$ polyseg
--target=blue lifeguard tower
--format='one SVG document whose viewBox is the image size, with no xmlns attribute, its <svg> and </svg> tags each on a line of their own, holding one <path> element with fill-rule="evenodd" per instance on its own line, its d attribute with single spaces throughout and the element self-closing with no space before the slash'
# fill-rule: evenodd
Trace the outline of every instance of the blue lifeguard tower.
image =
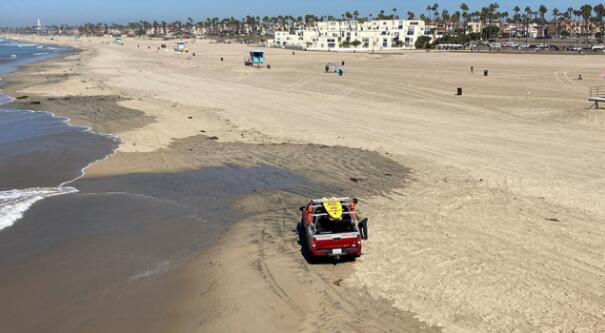
<svg viewBox="0 0 605 333">
<path fill-rule="evenodd" d="M 79 35 L 75 35 L 77 36 L 74 36 L 74 40 L 77 42 L 81 41 L 80 40 L 80 36 Z"/>
<path fill-rule="evenodd" d="M 114 44 L 118 45 L 122 45 L 122 37 L 120 36 L 115 36 L 114 40 Z"/>
<path fill-rule="evenodd" d="M 251 50 L 249 53 L 249 58 L 246 64 L 251 66 L 255 66 L 260 67 L 264 65 L 265 60 L 264 51 L 262 50 Z"/>
<path fill-rule="evenodd" d="M 186 49 L 186 45 L 184 41 L 178 41 L 177 44 L 176 49 L 177 51 L 184 52 Z"/>
</svg>

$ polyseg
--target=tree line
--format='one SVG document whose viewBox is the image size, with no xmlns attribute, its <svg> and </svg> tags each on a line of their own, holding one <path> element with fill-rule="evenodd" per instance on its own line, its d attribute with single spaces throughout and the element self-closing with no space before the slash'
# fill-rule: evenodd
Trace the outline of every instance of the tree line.
<svg viewBox="0 0 605 333">
<path fill-rule="evenodd" d="M 363 22 L 375 19 L 381 20 L 396 19 L 422 20 L 434 25 L 453 25 L 461 28 L 466 32 L 469 22 L 480 22 L 485 26 L 501 25 L 506 23 L 517 24 L 543 24 L 554 23 L 557 27 L 557 35 L 563 34 L 558 29 L 562 22 L 581 24 L 584 34 L 591 34 L 594 27 L 599 27 L 598 32 L 601 36 L 604 29 L 605 6 L 600 3 L 596 5 L 585 4 L 577 8 L 570 7 L 566 9 L 549 8 L 545 5 L 541 5 L 536 8 L 515 6 L 511 12 L 501 10 L 499 3 L 492 3 L 481 8 L 471 9 L 466 3 L 462 3 L 454 12 L 443 8 L 437 3 L 427 5 L 424 12 L 418 14 L 412 11 L 401 13 L 396 7 L 386 11 L 382 9 L 375 14 L 361 15 L 358 10 L 348 11 L 338 16 L 318 16 L 311 14 L 296 17 L 290 15 L 268 16 L 261 17 L 249 15 L 239 19 L 234 17 L 224 18 L 215 17 L 197 21 L 190 17 L 183 21 L 148 21 L 142 20 L 126 24 L 88 23 L 77 25 L 51 25 L 46 28 L 53 31 L 67 31 L 76 29 L 82 34 L 94 34 L 128 30 L 134 31 L 138 35 L 144 35 L 151 31 L 156 35 L 165 35 L 170 32 L 179 33 L 191 33 L 195 28 L 202 29 L 209 35 L 259 34 L 270 33 L 275 30 L 292 30 L 296 27 L 305 26 L 309 27 L 320 21 L 341 21 L 345 20 Z"/>
</svg>

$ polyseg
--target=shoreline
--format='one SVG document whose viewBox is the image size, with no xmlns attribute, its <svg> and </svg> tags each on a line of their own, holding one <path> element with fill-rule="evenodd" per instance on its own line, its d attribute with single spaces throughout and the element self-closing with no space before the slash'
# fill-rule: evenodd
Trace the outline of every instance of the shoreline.
<svg viewBox="0 0 605 333">
<path fill-rule="evenodd" d="M 69 119 L 48 111 L 35 111 L 25 105 L 12 108 L 18 96 L 11 96 L 4 88 L 10 88 L 10 83 L 3 79 L 0 83 L 1 98 L 0 107 L 12 120 L 14 128 L 5 128 L 4 139 L 8 142 L 2 142 L 1 152 L 6 160 L 1 165 L 2 175 L 1 197 L 3 215 L 0 224 L 0 230 L 13 226 L 37 202 L 44 199 L 78 192 L 74 187 L 65 186 L 84 176 L 87 168 L 96 162 L 105 158 L 102 154 L 109 148 L 109 154 L 117 148 L 116 137 L 95 133 L 91 128 L 72 125 Z M 12 71 L 2 72 L 3 76 L 25 71 L 26 66 L 58 60 L 77 53 L 79 51 L 70 48 L 56 47 L 61 49 L 61 53 L 47 53 L 43 60 L 37 59 L 34 54 L 15 63 L 8 62 Z M 53 162 L 51 155 L 58 150 L 63 156 L 63 162 L 60 166 Z M 64 140 L 75 140 L 75 144 L 70 146 L 60 143 Z M 23 126 L 35 128 L 41 132 L 29 133 Z M 36 166 L 39 162 L 46 160 L 50 163 L 46 167 Z M 36 48 L 49 47 L 49 44 L 41 43 Z M 18 141 L 11 141 L 11 135 L 17 135 Z M 35 146 L 47 147 L 44 150 Z M 53 167 L 57 174 L 52 174 Z"/>
<path fill-rule="evenodd" d="M 519 329 L 522 333 L 570 328 L 593 331 L 602 329 L 602 260 L 600 253 L 603 231 L 603 136 L 605 118 L 601 110 L 589 110 L 585 95 L 589 86 L 602 82 L 594 58 L 549 57 L 549 63 L 528 55 L 493 57 L 488 54 L 428 53 L 403 57 L 333 54 L 294 55 L 284 50 L 267 49 L 271 70 L 243 68 L 240 57 L 247 49 L 240 45 L 211 45 L 203 41 L 190 45 L 196 56 L 155 49 L 156 41 L 126 39 L 120 48 L 101 38 L 86 43 L 92 50 L 86 59 L 43 71 L 39 82 L 23 91 L 27 94 L 93 96 L 69 101 L 83 108 L 72 113 L 100 128 L 112 128 L 124 141 L 118 153 L 89 169 L 80 183 L 142 193 L 149 179 L 170 191 L 156 194 L 166 202 L 181 187 L 203 192 L 207 187 L 190 180 L 229 179 L 256 190 L 255 195 L 239 192 L 229 198 L 247 218 L 231 227 L 217 246 L 173 276 L 181 288 L 171 323 L 192 330 L 220 331 L 222 326 L 238 330 L 246 319 L 257 327 L 277 330 L 289 328 L 312 332 L 320 324 L 336 322 L 353 331 L 386 330 L 379 313 L 391 313 L 418 331 L 424 321 L 451 333 L 473 330 L 495 332 Z M 366 243 L 366 254 L 354 264 L 309 265 L 299 257 L 293 228 L 298 213 L 292 210 L 313 195 L 330 193 L 358 196 L 370 219 L 370 239 Z M 324 63 L 347 61 L 347 74 L 341 77 L 323 73 Z M 299 177 L 306 179 L 294 194 L 279 187 Z M 95 110 L 86 105 L 108 102 L 106 96 L 116 96 L 108 110 Z M 489 78 L 468 73 L 469 66 L 490 69 Z M 50 73 L 62 75 L 64 69 L 68 75 L 52 85 L 43 82 Z M 357 312 L 356 304 L 373 311 L 368 320 Z M 217 182 L 217 194 L 233 186 Z M 465 96 L 454 96 L 454 87 L 464 87 Z M 229 177 L 193 172 L 209 169 Z M 194 171 L 176 183 L 172 177 Z M 112 184 L 119 179 L 126 180 L 123 188 Z M 122 107 L 119 111 L 104 119 L 108 111 Z M 148 118 L 131 115 L 141 109 Z M 572 80 L 579 72 L 585 80 Z M 188 204 L 199 202 L 193 194 Z"/>
<path fill-rule="evenodd" d="M 165 308 L 173 319 L 162 317 L 166 324 L 175 320 L 177 327 L 187 327 L 187 330 L 195 331 L 200 328 L 195 327 L 200 317 L 209 322 L 204 331 L 221 331 L 220 326 L 228 325 L 234 329 L 242 330 L 248 327 L 249 321 L 243 321 L 228 310 L 232 305 L 228 305 L 217 313 L 215 308 L 212 317 L 206 313 L 190 313 L 197 308 L 223 302 L 231 304 L 236 303 L 240 307 L 244 307 L 254 315 L 248 319 L 256 321 L 256 326 L 264 330 L 278 332 L 284 327 L 294 328 L 300 325 L 301 313 L 290 312 L 288 318 L 279 318 L 281 324 L 275 325 L 275 313 L 267 314 L 265 310 L 252 308 L 246 298 L 231 299 L 237 294 L 244 290 L 250 293 L 268 293 L 276 287 L 277 283 L 273 274 L 281 274 L 281 269 L 277 269 L 268 276 L 256 270 L 252 261 L 256 261 L 260 254 L 252 254 L 249 258 L 239 249 L 230 250 L 230 244 L 233 240 L 231 235 L 239 235 L 251 232 L 247 228 L 256 211 L 245 205 L 236 209 L 243 212 L 247 211 L 245 219 L 233 222 L 232 226 L 222 232 L 216 243 L 210 249 L 203 251 L 187 261 L 190 262 L 164 271 L 141 275 L 143 280 L 156 281 L 163 281 L 165 291 L 174 288 L 174 292 L 182 293 L 180 298 L 174 299 L 174 294 L 165 300 L 172 299 L 176 302 Z M 177 157 L 184 154 L 180 147 L 189 145 L 188 141 L 193 140 L 197 149 L 206 146 L 205 150 L 217 152 L 223 150 L 229 151 L 225 157 L 218 156 L 210 161 L 197 160 L 196 165 L 187 169 L 170 167 L 162 170 L 171 174 L 180 175 L 186 170 L 204 170 L 215 165 L 224 165 L 228 163 L 242 164 L 247 169 L 258 163 L 269 163 L 289 171 L 288 165 L 292 166 L 292 162 L 279 156 L 283 152 L 289 155 L 288 150 L 301 150 L 307 153 L 329 150 L 335 150 L 330 156 L 346 156 L 342 154 L 359 154 L 359 158 L 363 158 L 366 153 L 360 150 L 351 149 L 340 147 L 326 147 L 302 145 L 258 144 L 222 143 L 211 140 L 203 134 L 195 137 L 173 141 L 167 148 L 160 149 L 160 155 L 156 152 L 144 153 L 130 152 L 120 152 L 118 148 L 104 159 L 91 163 L 87 169 L 94 169 L 97 165 L 109 164 L 109 169 L 99 174 L 93 171 L 92 176 L 87 170 L 86 175 L 68 183 L 82 189 L 83 184 L 102 184 L 106 180 L 112 182 L 111 178 L 119 177 L 122 167 L 118 167 L 116 172 L 111 170 L 112 161 L 116 161 L 120 164 L 131 168 L 138 155 L 145 154 L 152 156 L 163 156 L 167 154 Z M 230 258 L 235 255 L 242 258 L 241 261 L 231 263 L 238 268 L 238 273 L 256 279 L 260 285 L 246 287 L 235 293 L 228 292 L 224 289 L 233 284 L 240 285 L 244 282 L 237 277 L 227 276 L 221 271 L 215 271 L 211 275 L 204 269 L 199 270 L 200 264 L 203 268 L 209 260 L 219 260 Z M 378 300 L 365 293 L 354 297 L 356 303 L 363 304 L 370 302 L 374 308 L 390 312 L 397 317 L 397 325 L 426 328 L 411 315 L 394 309 L 388 301 Z M 22 89 L 29 89 L 28 83 L 21 81 L 16 84 L 10 84 L 13 78 L 18 81 L 26 75 L 31 76 L 40 71 L 47 72 L 46 68 L 70 61 L 63 58 L 44 63 L 34 64 L 11 76 L 7 81 L 6 89 L 16 91 Z M 375 323 L 380 322 L 382 313 L 369 311 L 365 316 L 371 316 L 372 320 L 363 320 L 350 323 L 350 318 L 343 316 L 333 319 L 333 323 L 340 322 L 343 327 L 349 327 L 355 331 L 364 330 L 363 327 L 377 327 Z M 309 308 L 308 303 L 324 302 L 328 301 L 319 295 L 299 295 L 296 301 L 291 299 L 283 306 L 290 307 L 299 307 L 304 306 L 306 315 L 311 316 L 319 315 L 313 307 Z M 9 106 L 15 107 L 38 100 L 41 104 L 34 104 L 36 108 L 43 109 L 62 100 L 62 96 L 46 96 L 27 92 L 28 97 L 19 100 Z M 292 244 L 287 245 L 290 256 L 298 257 L 292 264 L 297 268 L 298 274 L 311 274 L 306 268 L 307 264 L 297 252 L 295 240 L 290 239 Z M 333 281 L 325 281 L 321 274 L 312 277 L 315 281 L 309 285 L 315 288 L 325 288 L 332 293 L 331 299 L 343 297 L 347 292 L 335 292 L 330 285 Z M 223 283 L 212 282 L 213 288 L 210 294 L 203 298 L 196 298 L 197 292 L 191 292 L 205 285 L 199 283 L 200 278 L 204 281 L 215 281 L 219 278 Z M 91 187 L 86 185 L 81 192 L 78 200 L 82 200 L 89 193 L 104 192 L 105 185 L 95 185 Z M 303 168 L 298 167 L 297 174 L 314 177 L 316 167 L 299 163 Z M 149 195 L 158 198 L 157 194 L 138 189 L 134 192 L 129 192 L 134 189 L 117 190 L 123 185 L 116 186 L 112 185 L 108 188 L 113 188 L 119 192 L 132 193 L 139 195 Z M 86 106 L 86 98 L 98 100 L 97 96 L 81 97 L 73 96 L 65 103 L 57 106 L 68 106 L 80 100 Z M 43 79 L 30 78 L 35 85 L 45 85 L 49 81 L 55 84 L 61 84 L 62 77 L 57 81 L 47 76 Z M 249 239 L 245 241 L 235 240 L 242 246 L 255 246 L 258 235 L 248 234 Z M 406 171 L 393 164 L 383 171 L 377 170 L 376 176 L 387 171 L 391 174 L 395 174 Z M 344 277 L 348 276 L 351 272 L 351 265 L 345 264 L 336 271 Z M 339 313 L 360 316 L 345 308 L 338 308 L 327 312 L 335 315 Z M 342 183 L 350 182 L 347 175 L 342 175 L 335 188 L 343 187 Z M 70 200 L 55 200 L 46 202 L 40 206 L 48 206 L 60 201 L 62 205 L 67 204 Z M 160 170 L 149 169 L 142 171 L 139 175 L 148 174 L 154 177 Z M 374 180 L 370 179 L 365 180 L 370 188 L 373 181 L 377 184 L 383 183 L 378 177 Z M 257 200 L 258 195 L 252 196 L 245 196 L 237 201 Z M 297 195 L 295 201 L 291 201 L 288 206 L 296 206 L 298 201 L 306 199 Z M 132 179 L 138 175 L 131 171 L 124 173 L 128 179 Z M 244 153 L 250 150 L 248 146 L 267 153 L 258 152 L 254 153 Z M 86 120 L 78 119 L 75 124 L 88 126 Z M 268 304 L 274 302 L 283 302 L 282 297 L 278 294 L 276 299 L 271 300 Z M 317 178 L 322 182 L 329 184 L 335 181 L 325 178 Z M 100 113 L 115 107 L 109 105 L 101 107 Z M 284 288 L 289 289 L 294 288 L 294 292 L 300 293 L 300 288 L 292 285 Z M 144 158 L 140 165 L 144 168 L 149 168 L 148 163 Z M 321 185 L 330 192 L 335 185 Z M 103 126 L 102 120 L 100 124 L 90 124 L 91 131 L 97 126 Z M 284 195 L 278 190 L 274 195 L 281 199 Z M 179 285 L 176 281 L 186 280 L 187 284 Z M 173 310 L 190 314 L 184 317 Z M 263 191 L 274 191 L 271 185 Z M 217 252 L 222 254 L 217 258 L 208 259 L 215 256 Z M 139 111 L 124 109 L 125 113 Z M 291 235 L 275 235 L 277 236 L 291 238 Z M 108 133 L 118 137 L 120 133 Z M 118 162 L 126 156 L 127 160 L 123 162 Z M 269 269 L 269 264 L 265 263 L 265 270 Z M 393 324 L 390 329 L 395 330 L 397 326 Z M 262 220 L 254 219 L 258 223 L 262 224 Z M 85 52 L 81 52 L 77 57 L 81 57 Z M 283 259 L 292 261 L 293 257 Z M 310 190 L 316 185 L 310 185 L 309 190 Z M 35 207 L 34 212 L 38 211 L 39 207 Z M 115 174 L 111 177 L 107 177 L 108 174 Z M 373 177 L 370 173 L 365 177 Z M 147 319 L 153 322 L 159 320 Z M 270 201 L 263 204 L 270 205 Z M 309 166 L 311 170 L 305 171 Z M 49 108 L 55 109 L 56 105 Z M 286 217 L 293 213 L 289 212 Z M 158 314 L 165 312 L 161 310 Z"/>
</svg>

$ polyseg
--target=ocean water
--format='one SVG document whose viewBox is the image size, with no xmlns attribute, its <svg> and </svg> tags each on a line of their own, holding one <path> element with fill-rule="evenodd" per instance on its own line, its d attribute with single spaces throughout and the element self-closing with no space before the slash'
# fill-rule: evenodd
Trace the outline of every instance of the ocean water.
<svg viewBox="0 0 605 333">
<path fill-rule="evenodd" d="M 62 185 L 81 176 L 85 167 L 94 161 L 103 158 L 118 146 L 115 139 L 95 134 L 86 128 L 71 126 L 66 119 L 56 117 L 50 113 L 25 110 L 1 109 L 3 105 L 12 101 L 12 97 L 2 94 L 0 89 L 0 230 L 10 227 L 23 216 L 24 212 L 37 202 L 48 197 L 77 192 L 76 188 Z M 67 49 L 44 45 L 30 44 L 4 40 L 0 40 L 0 74 L 8 73 L 22 65 L 44 60 L 64 54 Z"/>
<path fill-rule="evenodd" d="M 55 46 L 36 44 L 22 42 L 2 39 L 0 37 L 0 74 L 11 72 L 17 69 L 19 66 L 56 57 L 61 55 L 69 51 L 69 49 Z"/>
</svg>

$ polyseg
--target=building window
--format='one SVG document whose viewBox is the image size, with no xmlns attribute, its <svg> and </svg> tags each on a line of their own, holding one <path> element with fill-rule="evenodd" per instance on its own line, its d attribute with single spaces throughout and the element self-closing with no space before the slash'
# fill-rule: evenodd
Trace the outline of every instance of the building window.
<svg viewBox="0 0 605 333">
<path fill-rule="evenodd" d="M 415 29 L 413 27 L 409 27 L 407 33 L 408 36 L 413 36 L 415 32 Z"/>
</svg>

